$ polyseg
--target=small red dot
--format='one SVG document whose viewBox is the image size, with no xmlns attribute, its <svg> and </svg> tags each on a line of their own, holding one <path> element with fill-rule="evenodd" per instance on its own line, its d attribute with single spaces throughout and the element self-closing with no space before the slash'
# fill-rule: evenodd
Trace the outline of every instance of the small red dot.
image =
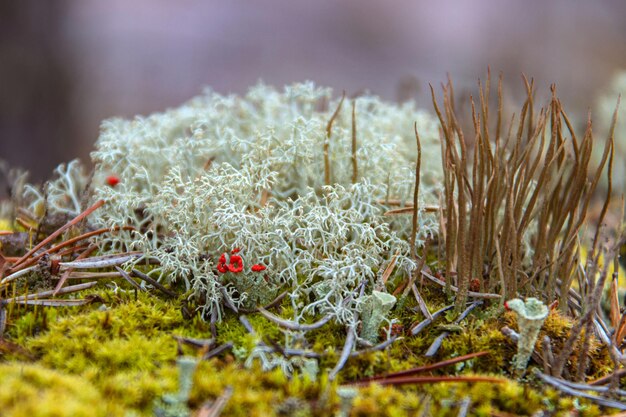
<svg viewBox="0 0 626 417">
<path fill-rule="evenodd" d="M 261 264 L 256 264 L 252 266 L 251 269 L 254 272 L 258 272 L 262 271 L 266 269 L 266 266 Z"/>
<path fill-rule="evenodd" d="M 109 186 L 114 187 L 121 181 L 119 177 L 115 175 L 111 175 L 106 178 L 106 182 Z"/>
</svg>

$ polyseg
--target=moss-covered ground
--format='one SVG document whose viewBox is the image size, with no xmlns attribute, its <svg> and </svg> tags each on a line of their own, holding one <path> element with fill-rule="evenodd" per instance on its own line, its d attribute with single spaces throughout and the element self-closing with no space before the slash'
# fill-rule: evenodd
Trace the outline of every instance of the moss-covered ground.
<svg viewBox="0 0 626 417">
<path fill-rule="evenodd" d="M 347 410 L 350 416 L 378 415 L 389 416 L 456 416 L 465 403 L 470 405 L 468 415 L 487 416 L 534 415 L 540 411 L 548 411 L 548 415 L 595 416 L 610 412 L 581 399 L 574 399 L 548 388 L 528 375 L 519 381 L 509 374 L 516 346 L 499 331 L 503 325 L 516 328 L 515 316 L 500 309 L 497 305 L 487 305 L 469 316 L 457 331 L 451 331 L 434 358 L 426 358 L 424 354 L 430 344 L 441 332 L 448 319 L 444 316 L 415 337 L 409 331 L 412 324 L 423 319 L 411 298 L 393 313 L 403 327 L 402 337 L 387 350 L 364 354 L 350 359 L 335 381 L 330 382 L 327 375 L 338 359 L 346 335 L 342 327 L 330 323 L 308 335 L 311 349 L 324 354 L 319 363 L 320 372 L 315 380 L 296 374 L 288 379 L 280 369 L 264 372 L 258 362 L 246 368 L 243 359 L 259 340 L 281 340 L 281 331 L 272 323 L 256 313 L 247 316 L 257 335 L 251 335 L 232 313 L 217 325 L 217 345 L 232 341 L 234 348 L 208 360 L 201 360 L 195 371 L 189 405 L 193 411 L 216 399 L 230 386 L 234 391 L 221 414 L 230 416 L 307 416 L 340 415 Z M 10 311 L 4 340 L 0 347 L 0 413 L 3 417 L 78 416 L 152 416 L 158 398 L 178 390 L 178 372 L 175 361 L 180 354 L 201 357 L 203 350 L 179 345 L 174 336 L 209 339 L 211 335 L 210 325 L 198 317 L 184 318 L 180 300 L 167 300 L 153 294 L 125 289 L 121 283 L 116 291 L 103 287 L 93 292 L 97 301 L 85 306 L 60 309 L 51 307 L 15 307 Z M 351 381 L 411 368 L 485 350 L 487 355 L 440 369 L 426 375 L 478 375 L 499 377 L 503 382 L 458 383 L 454 382 L 384 387 L 374 384 L 357 390 L 351 404 L 343 403 L 339 394 Z M 551 337 L 557 350 L 566 337 L 571 322 L 552 311 L 542 330 Z M 591 350 L 590 378 L 606 375 L 612 367 L 605 349 L 594 343 Z M 446 304 L 442 289 L 425 285 L 421 290 L 432 312 Z M 573 371 L 577 365 L 573 357 L 569 365 Z"/>
</svg>

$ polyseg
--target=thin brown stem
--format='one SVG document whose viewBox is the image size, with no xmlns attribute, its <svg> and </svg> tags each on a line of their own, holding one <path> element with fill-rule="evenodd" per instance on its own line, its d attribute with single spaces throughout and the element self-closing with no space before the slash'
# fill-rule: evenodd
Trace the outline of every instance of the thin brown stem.
<svg viewBox="0 0 626 417">
<path fill-rule="evenodd" d="M 414 128 L 416 140 L 417 152 L 416 166 L 415 177 L 415 182 L 413 200 L 413 206 L 412 229 L 410 243 L 411 254 L 414 258 L 417 256 L 415 244 L 418 226 L 418 215 L 419 209 L 418 205 L 420 181 L 421 157 L 422 152 L 421 149 L 421 145 L 418 131 L 417 126 L 417 122 L 414 123 Z"/>
<path fill-rule="evenodd" d="M 326 130 L 326 137 L 323 144 L 324 166 L 324 173 L 325 185 L 331 185 L 331 179 L 330 158 L 329 153 L 330 141 L 332 134 L 332 126 L 340 111 L 345 98 L 345 91 L 344 91 L 341 99 L 335 111 L 332 115 L 327 125 Z"/>
<path fill-rule="evenodd" d="M 357 136 L 356 113 L 356 98 L 352 102 L 352 141 L 351 145 L 352 155 L 351 159 L 352 163 L 352 184 L 356 183 L 358 180 L 358 171 L 357 148 Z"/>
<path fill-rule="evenodd" d="M 105 200 L 100 200 L 90 207 L 50 235 L 29 251 L 13 264 L 10 270 L 14 271 L 30 257 L 39 250 L 52 242 L 59 236 L 64 232 L 71 227 L 75 225 L 88 216 L 96 210 L 105 204 Z"/>
</svg>

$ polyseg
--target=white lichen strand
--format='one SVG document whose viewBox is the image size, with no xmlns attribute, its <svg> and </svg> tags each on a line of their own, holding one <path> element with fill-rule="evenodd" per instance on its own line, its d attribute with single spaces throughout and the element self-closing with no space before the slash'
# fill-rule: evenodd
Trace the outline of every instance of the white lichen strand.
<svg viewBox="0 0 626 417">
<path fill-rule="evenodd" d="M 53 179 L 45 183 L 43 187 L 38 187 L 31 184 L 24 185 L 22 195 L 23 203 L 31 213 L 38 217 L 43 216 L 46 210 L 49 215 L 60 214 L 64 214 L 73 217 L 77 216 L 83 210 L 81 206 L 83 195 L 86 191 L 88 181 L 88 177 L 83 166 L 79 160 L 74 160 L 66 164 L 60 164 L 55 170 Z"/>
</svg>

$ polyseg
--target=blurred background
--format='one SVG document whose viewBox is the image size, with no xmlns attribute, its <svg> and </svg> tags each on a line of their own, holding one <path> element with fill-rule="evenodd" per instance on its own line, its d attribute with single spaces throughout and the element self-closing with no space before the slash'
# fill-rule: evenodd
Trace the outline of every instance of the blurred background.
<svg viewBox="0 0 626 417">
<path fill-rule="evenodd" d="M 87 0 L 0 0 L 0 157 L 15 166 L 31 170 L 31 180 L 44 180 L 59 163 L 79 157 L 87 161 L 102 119 L 117 116 L 130 117 L 176 106 L 209 86 L 221 93 L 243 93 L 259 79 L 276 86 L 309 79 L 334 88 L 338 95 L 344 88 L 349 94 L 366 89 L 389 100 L 416 98 L 421 105 L 430 108 L 427 83 L 440 84 L 449 72 L 458 89 L 475 89 L 477 79 L 485 76 L 488 64 L 496 76 L 502 70 L 509 100 L 522 99 L 521 73 L 534 77 L 541 92 L 547 92 L 550 83 L 555 83 L 569 113 L 579 113 L 583 121 L 600 93 L 609 87 L 613 75 L 626 67 L 626 2 L 609 1 L 555 0 L 549 2 L 500 0 L 446 1 L 327 0 L 295 1 Z"/>
</svg>

